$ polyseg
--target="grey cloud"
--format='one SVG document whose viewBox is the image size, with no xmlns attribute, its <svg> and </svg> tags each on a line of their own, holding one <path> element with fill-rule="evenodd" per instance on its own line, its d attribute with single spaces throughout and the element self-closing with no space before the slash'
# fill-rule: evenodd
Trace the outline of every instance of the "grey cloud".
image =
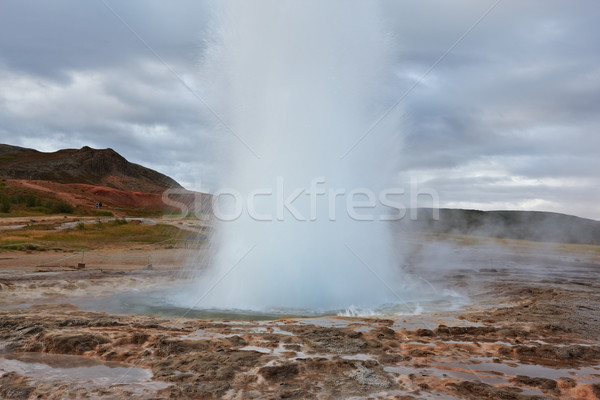
<svg viewBox="0 0 600 400">
<path fill-rule="evenodd" d="M 8 0 L 3 2 L 0 29 L 0 60 L 9 67 L 36 75 L 67 81 L 69 70 L 109 68 L 116 64 L 127 65 L 139 58 L 149 58 L 154 57 L 119 19 L 99 1 L 83 2 L 72 0 L 62 0 L 49 2 Z M 207 13 L 207 2 L 181 1 L 169 4 L 155 1 L 107 2 L 156 52 L 174 64 L 191 65 L 202 50 L 201 36 Z"/>
<path fill-rule="evenodd" d="M 429 176 L 428 184 L 436 186 L 447 204 L 512 207 L 536 199 L 558 211 L 600 218 L 597 202 L 600 180 L 595 171 L 598 167 L 600 116 L 597 111 L 600 104 L 600 23 L 600 10 L 596 1 L 586 0 L 575 3 L 556 1 L 502 2 L 461 41 L 401 103 L 404 120 L 397 129 L 404 138 L 403 149 L 398 156 L 399 171 Z M 223 134 L 223 127 L 180 82 L 101 2 L 6 0 L 0 6 L 0 142 L 46 149 L 83 146 L 112 147 L 132 161 L 150 166 L 192 186 L 200 181 L 216 187 L 219 152 L 213 136 Z M 386 0 L 380 2 L 395 62 L 385 97 L 393 105 L 494 2 L 473 0 L 409 2 Z M 213 83 L 202 82 L 199 68 L 211 28 L 210 18 L 216 1 L 170 1 L 106 1 L 194 90 Z M 476 170 L 493 162 L 497 170 Z"/>
</svg>

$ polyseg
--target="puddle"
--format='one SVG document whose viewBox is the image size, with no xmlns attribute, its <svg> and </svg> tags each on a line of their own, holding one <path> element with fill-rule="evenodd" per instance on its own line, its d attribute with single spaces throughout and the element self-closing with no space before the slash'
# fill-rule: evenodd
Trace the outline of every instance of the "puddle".
<svg viewBox="0 0 600 400">
<path fill-rule="evenodd" d="M 296 321 L 299 324 L 310 325 L 314 325 L 319 327 L 338 328 L 344 328 L 349 326 L 350 322 L 343 320 L 332 318 L 327 318 L 321 317 L 323 318 L 303 318 Z"/>
<path fill-rule="evenodd" d="M 505 384 L 509 383 L 510 378 L 519 375 L 534 377 L 553 379 L 564 377 L 574 378 L 584 383 L 596 382 L 600 381 L 600 366 L 565 369 L 558 369 L 534 365 L 517 364 L 513 366 L 500 363 L 486 362 L 481 363 L 468 364 L 454 363 L 443 363 L 432 365 L 426 368 L 414 368 L 406 366 L 390 366 L 384 367 L 385 372 L 406 376 L 410 374 L 428 374 L 442 378 L 449 377 L 463 380 L 476 381 L 480 381 L 490 385 Z"/>
<path fill-rule="evenodd" d="M 463 365 L 457 369 L 445 369 L 433 367 L 429 368 L 414 368 L 402 366 L 390 366 L 384 367 L 384 371 L 393 374 L 407 376 L 411 374 L 420 375 L 432 375 L 442 379 L 445 378 L 450 377 L 462 380 L 473 381 L 480 381 L 487 384 L 493 385 L 507 383 L 507 379 L 508 378 L 491 374 L 485 374 L 477 373 L 468 369 L 469 365 Z"/>
<path fill-rule="evenodd" d="M 258 352 L 268 354 L 266 353 L 271 353 L 271 349 L 265 348 L 266 347 L 250 346 L 246 346 L 242 348 L 240 348 L 240 350 L 245 351 L 256 351 Z"/>
<path fill-rule="evenodd" d="M 233 334 L 227 335 L 216 332 L 207 331 L 202 329 L 199 329 L 191 333 L 180 337 L 181 339 L 188 340 L 209 340 L 219 338 L 231 337 L 234 336 Z"/>
<path fill-rule="evenodd" d="M 356 354 L 354 355 L 350 355 L 342 356 L 343 359 L 350 360 L 356 360 L 363 361 L 372 360 L 375 358 L 371 355 L 367 354 Z"/>
<path fill-rule="evenodd" d="M 92 386 L 109 386 L 113 385 L 138 386 L 144 390 L 156 391 L 168 387 L 168 383 L 157 381 L 152 381 L 153 373 L 148 369 L 132 367 L 126 364 L 114 362 L 102 362 L 80 356 L 37 353 L 5 353 L 0 356 L 0 372 L 13 372 L 30 378 L 35 381 L 42 382 L 52 382 L 57 381 L 71 385 L 87 387 Z"/>
<path fill-rule="evenodd" d="M 321 358 L 328 359 L 332 359 L 332 355 L 326 354 L 317 354 L 319 353 L 311 354 L 307 354 L 301 351 L 297 352 L 296 353 L 296 357 L 291 358 L 295 360 L 302 359 L 312 359 Z"/>
<path fill-rule="evenodd" d="M 103 223 L 114 221 L 117 219 L 115 218 L 104 218 L 100 219 L 77 221 L 67 222 L 63 223 L 56 228 L 57 230 L 61 230 L 74 228 L 80 224 L 91 224 L 100 222 Z M 151 225 L 156 225 L 156 221 L 151 219 L 141 218 L 123 218 L 128 222 L 134 221 L 138 221 L 144 224 Z"/>
<path fill-rule="evenodd" d="M 24 228 L 28 225 L 10 225 L 6 226 L 0 226 L 0 230 L 15 230 Z"/>
<path fill-rule="evenodd" d="M 414 345 L 430 347 L 434 347 L 439 343 L 433 342 L 415 341 L 407 341 L 409 342 L 404 342 L 401 344 L 410 345 Z M 446 342 L 439 342 L 442 343 L 448 343 Z"/>
<path fill-rule="evenodd" d="M 448 363 L 438 364 L 435 366 L 454 368 L 469 369 L 478 372 L 487 372 L 498 373 L 510 376 L 523 375 L 533 377 L 555 379 L 563 377 L 568 377 L 573 378 L 594 376 L 600 381 L 600 366 L 561 369 L 557 368 L 546 367 L 538 365 L 521 364 L 509 365 L 503 363 L 483 362 L 481 363 L 470 364 Z"/>
<path fill-rule="evenodd" d="M 439 365 L 433 366 L 435 375 L 443 377 L 448 376 L 459 379 L 472 381 L 473 380 L 480 381 L 490 385 L 503 384 L 508 383 L 508 377 L 502 374 L 498 374 L 493 371 L 482 372 L 474 368 L 474 366 L 466 364 L 459 367 L 448 367 Z"/>
<path fill-rule="evenodd" d="M 272 333 L 274 334 L 278 334 L 292 336 L 297 336 L 293 333 L 285 330 L 283 330 L 278 327 L 273 327 L 272 330 L 273 330 Z"/>
<path fill-rule="evenodd" d="M 451 318 L 446 315 L 432 314 L 427 315 L 422 315 L 406 317 L 400 320 L 396 320 L 390 328 L 396 331 L 399 331 L 404 329 L 408 330 L 423 329 L 428 329 L 433 330 L 441 324 L 448 326 L 459 326 L 480 327 L 485 325 L 479 323 Z"/>
<path fill-rule="evenodd" d="M 245 333 L 258 334 L 278 334 L 292 336 L 297 336 L 291 332 L 283 330 L 276 326 L 274 327 L 261 327 L 239 328 L 234 328 L 235 330 L 242 331 Z"/>
</svg>

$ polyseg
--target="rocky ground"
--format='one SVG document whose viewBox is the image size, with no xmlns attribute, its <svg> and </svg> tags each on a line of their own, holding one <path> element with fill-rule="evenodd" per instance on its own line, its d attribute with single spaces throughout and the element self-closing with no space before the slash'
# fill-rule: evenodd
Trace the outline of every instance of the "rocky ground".
<svg viewBox="0 0 600 400">
<path fill-rule="evenodd" d="M 295 399 L 323 398 L 426 399 L 600 399 L 600 259 L 593 247 L 552 250 L 535 245 L 455 245 L 442 259 L 453 266 L 442 269 L 417 269 L 426 255 L 449 243 L 432 242 L 414 251 L 406 266 L 433 286 L 448 287 L 470 296 L 471 304 L 459 310 L 407 316 L 286 318 L 268 321 L 233 321 L 209 320 L 179 316 L 123 315 L 88 311 L 80 299 L 137 289 L 183 282 L 181 249 L 139 250 L 155 259 L 152 270 L 146 270 L 146 262 L 126 263 L 133 250 L 100 266 L 89 260 L 83 270 L 60 264 L 34 267 L 34 255 L 3 253 L 0 268 L 0 349 L 0 397 L 21 399 L 104 398 L 160 399 L 164 398 Z"/>
</svg>

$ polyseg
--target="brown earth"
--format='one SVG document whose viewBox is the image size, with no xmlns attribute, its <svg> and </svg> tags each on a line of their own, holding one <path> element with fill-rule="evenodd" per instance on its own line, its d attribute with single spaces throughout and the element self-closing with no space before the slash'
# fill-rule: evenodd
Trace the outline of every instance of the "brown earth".
<svg viewBox="0 0 600 400">
<path fill-rule="evenodd" d="M 80 183 L 98 186 L 105 186 L 124 191 L 155 193 L 161 193 L 168 188 L 182 188 L 179 184 L 171 178 L 163 174 L 136 164 L 131 163 L 112 149 L 93 149 L 87 146 L 77 149 L 65 149 L 50 153 L 40 152 L 36 150 L 3 144 L 0 144 L 0 178 L 9 179 L 42 180 L 60 183 Z"/>
<path fill-rule="evenodd" d="M 93 149 L 86 146 L 80 149 L 66 149 L 49 153 L 0 143 L 0 200 L 12 202 L 11 213 L 0 213 L 0 220 L 15 214 L 22 215 L 34 215 L 52 211 L 37 210 L 30 204 L 26 207 L 23 202 L 24 195 L 36 197 L 36 207 L 48 202 L 61 201 L 75 207 L 74 213 L 78 215 L 92 215 L 100 211 L 109 211 L 118 216 L 160 215 L 166 213 L 185 211 L 205 211 L 210 209 L 210 195 L 185 190 L 173 179 L 160 173 L 128 161 L 112 149 Z M 96 210 L 96 203 L 102 203 L 102 210 Z M 20 202 L 15 200 L 20 197 Z"/>
<path fill-rule="evenodd" d="M 162 193 L 152 193 L 133 191 L 125 191 L 109 187 L 84 184 L 68 184 L 39 180 L 7 179 L 3 183 L 13 191 L 21 191 L 25 190 L 29 193 L 33 193 L 41 199 L 53 201 L 59 200 L 68 203 L 75 208 L 75 215 L 92 215 L 98 211 L 106 211 L 111 212 L 116 216 L 135 215 L 141 213 L 155 215 L 172 212 L 179 213 L 183 208 L 194 212 L 194 208 L 210 206 L 210 195 L 177 188 L 177 199 L 166 195 L 166 202 Z M 9 221 L 15 220 L 8 214 L 0 215 L 0 225 L 7 225 Z M 102 203 L 102 209 L 95 208 L 98 202 Z M 18 217 L 26 221 L 29 217 Z"/>
<path fill-rule="evenodd" d="M 83 184 L 64 184 L 50 181 L 32 180 L 9 180 L 9 184 L 20 186 L 40 192 L 51 193 L 57 198 L 66 202 L 76 207 L 78 206 L 93 209 L 98 201 L 103 204 L 103 210 L 114 209 L 138 209 L 161 210 L 165 208 L 161 194 L 129 191 L 124 191 L 109 187 Z"/>
<path fill-rule="evenodd" d="M 433 286 L 443 285 L 469 295 L 472 304 L 456 311 L 428 312 L 413 316 L 283 318 L 271 321 L 240 321 L 192 318 L 187 309 L 170 316 L 124 315 L 110 311 L 104 299 L 132 291 L 175 286 L 185 281 L 186 258 L 200 255 L 203 248 L 192 250 L 158 247 L 130 250 L 115 248 L 102 250 L 95 261 L 90 258 L 82 271 L 64 263 L 35 268 L 37 254 L 10 253 L 11 259 L 0 260 L 0 303 L 12 306 L 0 312 L 0 397 L 52 399 L 70 398 L 209 399 L 347 398 L 403 399 L 600 399 L 600 266 L 595 251 L 553 252 L 533 244 L 520 245 L 528 249 L 517 254 L 514 247 L 495 245 L 493 249 L 476 246 L 453 248 L 463 256 L 460 265 L 433 273 L 419 272 Z M 448 243 L 433 242 L 414 251 L 413 260 L 431 251 Z M 147 270 L 145 256 L 152 257 L 153 269 Z M 117 257 L 103 263 L 101 255 Z"/>
</svg>

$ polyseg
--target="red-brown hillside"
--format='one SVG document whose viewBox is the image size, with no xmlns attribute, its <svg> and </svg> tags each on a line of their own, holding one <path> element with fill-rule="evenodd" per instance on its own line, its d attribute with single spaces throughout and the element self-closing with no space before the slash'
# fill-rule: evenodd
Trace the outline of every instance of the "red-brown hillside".
<svg viewBox="0 0 600 400">
<path fill-rule="evenodd" d="M 175 209 L 166 205 L 163 201 L 162 194 L 166 189 L 179 189 L 179 200 L 191 204 L 197 193 L 185 191 L 177 182 L 167 176 L 150 169 L 131 163 L 111 149 L 98 150 L 87 147 L 78 150 L 70 149 L 49 153 L 13 146 L 0 144 L 0 177 L 3 181 L 0 195 L 12 201 L 27 194 L 35 195 L 41 199 L 39 203 L 45 201 L 63 201 L 76 208 L 76 212 L 85 214 L 96 208 L 96 202 L 101 202 L 104 210 L 110 210 L 119 214 L 132 210 L 166 211 Z"/>
<path fill-rule="evenodd" d="M 112 149 L 93 149 L 86 146 L 80 149 L 65 149 L 50 153 L 40 152 L 36 150 L 3 144 L 0 144 L 0 178 L 8 179 L 39 180 L 68 184 L 84 184 L 109 187 L 123 191 L 154 193 L 158 194 L 169 188 L 182 188 L 179 184 L 171 178 L 158 172 L 128 161 Z"/>
</svg>

